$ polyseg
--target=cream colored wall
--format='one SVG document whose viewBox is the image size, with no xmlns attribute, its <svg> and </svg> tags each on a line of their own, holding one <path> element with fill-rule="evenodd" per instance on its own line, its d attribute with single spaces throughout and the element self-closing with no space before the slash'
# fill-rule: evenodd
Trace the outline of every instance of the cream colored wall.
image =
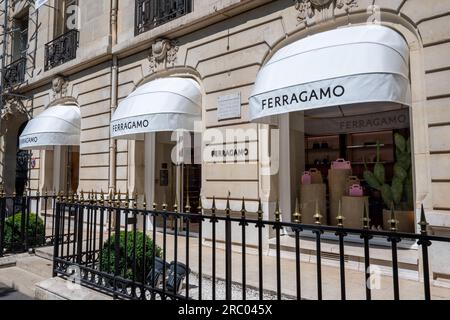
<svg viewBox="0 0 450 320">
<path fill-rule="evenodd" d="M 174 38 L 180 43 L 176 62 L 165 66 L 173 74 L 193 74 L 204 90 L 203 115 L 205 129 L 259 129 L 257 138 L 249 142 L 254 143 L 261 140 L 263 126 L 248 122 L 248 98 L 258 72 L 266 60 L 281 47 L 300 38 L 350 22 L 361 23 L 368 19 L 367 6 L 373 3 L 382 7 L 382 21 L 409 37 L 412 48 L 414 106 L 413 115 L 415 142 L 416 200 L 425 203 L 430 223 L 435 226 L 450 226 L 450 176 L 448 172 L 450 160 L 450 85 L 450 14 L 450 1 L 434 0 L 357 0 L 358 7 L 350 9 L 350 15 L 343 9 L 336 9 L 334 19 L 322 19 L 333 16 L 331 12 L 318 13 L 308 20 L 308 28 L 296 18 L 298 14 L 291 0 L 278 0 L 259 7 L 269 1 L 194 1 L 194 12 L 134 38 L 134 0 L 119 0 L 118 44 L 110 50 L 120 55 L 119 66 L 119 102 L 136 88 L 143 79 L 151 77 L 148 55 L 153 40 L 158 37 Z M 69 76 L 68 94 L 77 99 L 82 112 L 82 135 L 80 181 L 80 189 L 108 190 L 110 97 L 111 93 L 110 62 L 92 62 L 98 59 L 108 59 L 110 1 L 81 2 L 83 25 L 80 38 L 81 42 L 77 59 L 48 72 L 43 72 L 43 46 L 50 40 L 52 18 L 48 6 L 39 10 L 39 20 L 42 24 L 37 38 L 36 67 L 28 86 L 23 86 L 22 92 L 33 95 L 33 100 L 28 106 L 36 115 L 51 102 L 50 80 L 59 72 Z M 258 198 L 263 197 L 265 211 L 273 207 L 279 184 L 274 178 L 261 176 L 261 150 L 250 163 L 216 164 L 207 162 L 203 166 L 203 191 L 206 198 L 205 206 L 210 205 L 211 197 L 216 195 L 218 208 L 224 208 L 226 196 L 230 188 L 233 210 L 240 209 L 240 197 L 245 196 L 248 200 L 247 209 L 255 212 Z M 242 98 L 242 119 L 217 122 L 217 97 L 240 91 Z M 135 149 L 131 143 L 119 140 L 117 156 L 117 189 L 128 190 L 131 173 L 128 152 Z M 39 183 L 39 174 L 33 173 L 32 187 L 37 190 Z"/>
<path fill-rule="evenodd" d="M 357 1 L 359 6 L 350 10 L 351 14 L 348 18 L 344 9 L 335 11 L 336 18 L 335 22 L 321 21 L 323 15 L 317 14 L 308 21 L 310 28 L 305 30 L 305 25 L 297 20 L 297 12 L 289 0 L 276 1 L 177 38 L 179 45 L 177 59 L 173 65 L 166 65 L 167 69 L 177 70 L 172 73 L 181 73 L 185 70 L 195 70 L 205 92 L 203 103 L 204 108 L 203 115 L 205 128 L 222 130 L 237 128 L 245 130 L 266 127 L 248 123 L 248 99 L 258 71 L 271 54 L 284 45 L 305 36 L 351 22 L 356 23 L 365 22 L 369 16 L 366 12 L 366 7 L 373 1 Z M 419 34 L 423 37 L 417 40 L 415 45 L 419 47 L 415 54 L 417 60 L 424 60 L 425 70 L 421 70 L 421 62 L 414 71 L 415 77 L 425 79 L 425 89 L 413 84 L 413 88 L 421 91 L 426 89 L 426 94 L 422 92 L 416 96 L 423 100 L 423 96 L 432 98 L 420 102 L 414 113 L 416 137 L 420 137 L 426 128 L 426 123 L 421 115 L 425 109 L 439 110 L 445 116 L 437 116 L 435 111 L 431 112 L 430 121 L 434 126 L 427 131 L 425 136 L 430 135 L 429 141 L 418 140 L 416 146 L 416 179 L 422 189 L 416 191 L 428 200 L 422 199 L 432 214 L 437 211 L 432 209 L 444 202 L 444 208 L 450 207 L 446 199 L 433 195 L 445 192 L 450 185 L 447 181 L 437 182 L 436 177 L 445 177 L 445 169 L 439 174 L 434 167 L 430 170 L 433 178 L 432 188 L 427 187 L 431 182 L 422 184 L 423 179 L 428 179 L 429 164 L 438 161 L 444 164 L 447 154 L 428 155 L 428 141 L 432 150 L 437 148 L 441 151 L 446 146 L 435 146 L 437 140 L 432 137 L 447 131 L 447 124 L 437 126 L 433 121 L 441 121 L 446 118 L 445 101 L 450 100 L 446 95 L 447 70 L 449 61 L 448 55 L 443 54 L 449 47 L 445 40 L 449 38 L 446 32 L 449 22 L 447 16 L 439 17 L 447 10 L 446 5 L 437 1 L 428 6 L 419 1 L 375 1 L 375 5 L 381 5 L 383 13 L 382 17 L 392 26 L 398 25 L 399 33 L 411 28 L 411 34 Z M 230 188 L 233 209 L 237 211 L 241 205 L 239 199 L 244 195 L 249 202 L 248 208 L 256 210 L 257 199 L 263 196 L 266 212 L 271 206 L 272 212 L 279 184 L 272 179 L 260 176 L 260 154 L 249 164 L 238 163 L 227 164 L 203 163 L 203 191 L 209 205 L 213 195 L 217 197 L 218 208 L 224 208 L 227 193 Z M 143 50 L 131 56 L 121 58 L 119 65 L 119 98 L 123 99 L 136 88 L 142 79 L 150 76 L 148 57 L 148 49 Z M 242 98 L 242 119 L 217 122 L 217 98 L 222 95 L 240 91 Z M 132 35 L 134 31 L 131 17 L 119 15 L 119 43 L 116 50 L 122 54 L 133 41 L 143 40 L 146 36 L 149 43 L 146 48 L 150 47 L 151 34 L 159 32 L 157 29 L 135 39 Z M 177 27 L 180 20 L 159 28 L 168 32 Z M 119 12 L 128 3 L 124 1 L 120 5 Z M 421 40 L 425 47 L 421 50 Z"/>
</svg>

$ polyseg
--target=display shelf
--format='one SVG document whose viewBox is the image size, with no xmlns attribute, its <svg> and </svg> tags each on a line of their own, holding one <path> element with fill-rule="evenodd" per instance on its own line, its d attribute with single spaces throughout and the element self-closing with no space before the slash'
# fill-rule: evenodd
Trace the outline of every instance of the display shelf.
<svg viewBox="0 0 450 320">
<path fill-rule="evenodd" d="M 340 151 L 339 149 L 335 148 L 309 148 L 305 150 L 310 151 L 314 151 L 331 152 L 336 151 L 336 152 Z"/>
<path fill-rule="evenodd" d="M 355 165 L 362 165 L 366 164 L 368 165 L 372 165 L 376 164 L 378 162 L 353 162 L 350 164 Z M 379 161 L 378 163 L 383 164 L 390 164 L 395 162 L 392 161 Z"/>
<path fill-rule="evenodd" d="M 376 145 L 371 144 L 369 145 L 357 145 L 347 146 L 347 149 L 358 149 L 371 148 L 375 148 L 378 146 Z M 380 144 L 379 147 L 393 147 L 393 144 Z"/>
</svg>

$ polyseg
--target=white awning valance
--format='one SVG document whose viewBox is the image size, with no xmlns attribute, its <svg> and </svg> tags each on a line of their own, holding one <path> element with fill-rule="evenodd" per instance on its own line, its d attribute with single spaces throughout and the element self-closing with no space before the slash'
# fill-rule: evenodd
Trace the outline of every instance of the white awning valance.
<svg viewBox="0 0 450 320">
<path fill-rule="evenodd" d="M 81 114 L 78 106 L 72 105 L 57 105 L 49 108 L 28 122 L 19 139 L 19 148 L 25 150 L 31 150 L 48 149 L 54 146 L 76 146 L 80 145 Z"/>
<path fill-rule="evenodd" d="M 335 106 L 369 102 L 392 102 L 410 106 L 409 57 L 409 48 L 402 36 L 390 28 L 378 25 L 364 25 L 343 28 L 321 33 L 295 42 L 279 50 L 259 72 L 256 81 L 253 91 L 249 99 L 250 107 L 250 119 L 265 122 L 272 116 L 289 112 L 307 110 L 331 106 Z"/>
<path fill-rule="evenodd" d="M 155 80 L 147 83 L 139 87 L 120 103 L 112 118 L 110 128 L 112 137 L 122 139 L 136 139 L 141 134 L 152 132 L 172 131 L 181 130 L 194 131 L 194 123 L 201 120 L 201 108 L 202 96 L 200 87 L 197 82 L 188 78 L 170 77 Z"/>
</svg>

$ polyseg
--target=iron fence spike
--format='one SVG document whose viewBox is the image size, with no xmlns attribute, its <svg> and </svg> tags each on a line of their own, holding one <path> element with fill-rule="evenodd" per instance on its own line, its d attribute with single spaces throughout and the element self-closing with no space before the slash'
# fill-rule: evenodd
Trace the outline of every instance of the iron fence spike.
<svg viewBox="0 0 450 320">
<path fill-rule="evenodd" d="M 147 208 L 147 200 L 146 195 L 144 192 L 143 203 L 143 209 L 146 210 Z"/>
<path fill-rule="evenodd" d="M 396 219 L 395 211 L 394 207 L 394 203 L 392 200 L 391 205 L 391 211 L 390 215 L 391 219 L 389 221 L 390 225 L 390 229 L 391 231 L 396 232 L 398 227 L 398 221 Z"/>
<path fill-rule="evenodd" d="M 338 209 L 338 216 L 336 218 L 338 222 L 338 226 L 341 227 L 345 226 L 344 225 L 343 222 L 345 218 L 342 214 L 342 202 L 343 201 L 339 200 Z"/>
<path fill-rule="evenodd" d="M 186 200 L 185 211 L 186 213 L 190 213 L 191 209 L 189 197 L 189 195 L 187 195 Z"/>
<path fill-rule="evenodd" d="M 259 198 L 258 201 L 258 208 L 257 212 L 258 216 L 258 220 L 262 220 L 263 219 L 263 215 L 262 204 L 261 198 Z"/>
<path fill-rule="evenodd" d="M 230 191 L 228 191 L 227 199 L 226 204 L 225 212 L 227 217 L 230 217 L 231 210 L 230 207 Z"/>
<path fill-rule="evenodd" d="M 245 219 L 246 217 L 247 212 L 246 208 L 245 199 L 246 198 L 242 197 L 242 201 L 241 214 L 242 219 Z"/>
<path fill-rule="evenodd" d="M 369 217 L 367 208 L 365 203 L 364 202 L 363 211 L 363 216 L 362 220 L 363 224 L 363 229 L 369 229 L 370 225 L 370 219 Z"/>
<path fill-rule="evenodd" d="M 136 209 L 137 209 L 138 203 L 138 199 L 137 201 L 138 197 L 137 192 L 135 192 L 133 196 L 133 208 Z"/>
<path fill-rule="evenodd" d="M 213 196 L 212 203 L 212 205 L 211 210 L 213 215 L 215 215 L 216 209 L 216 203 L 215 196 Z"/>
<path fill-rule="evenodd" d="M 295 203 L 295 209 L 293 215 L 295 224 L 296 223 L 301 223 L 301 215 L 299 201 L 298 197 L 297 196 Z"/>
<path fill-rule="evenodd" d="M 423 203 L 422 202 L 421 209 L 420 222 L 418 223 L 420 226 L 422 235 L 427 233 L 427 227 L 429 224 L 426 219 L 426 217 Z"/>
<path fill-rule="evenodd" d="M 199 200 L 197 210 L 200 215 L 202 212 L 202 208 L 203 210 L 202 205 L 202 197 L 200 193 L 199 198 Z"/>
<path fill-rule="evenodd" d="M 243 219 L 245 219 L 246 213 L 245 199 L 246 198 L 242 197 L 241 215 Z"/>
<path fill-rule="evenodd" d="M 276 206 L 274 216 L 275 214 L 275 221 L 278 222 L 280 221 L 280 217 L 281 213 L 280 210 L 279 201 L 277 198 L 276 202 Z"/>
<path fill-rule="evenodd" d="M 320 201 L 316 200 L 315 205 L 315 214 L 314 216 L 315 220 L 315 224 L 320 225 L 321 225 L 321 221 L 322 217 L 319 206 L 319 202 Z"/>
<path fill-rule="evenodd" d="M 173 207 L 174 212 L 177 213 L 178 213 L 178 199 L 175 199 L 175 203 Z"/>
</svg>

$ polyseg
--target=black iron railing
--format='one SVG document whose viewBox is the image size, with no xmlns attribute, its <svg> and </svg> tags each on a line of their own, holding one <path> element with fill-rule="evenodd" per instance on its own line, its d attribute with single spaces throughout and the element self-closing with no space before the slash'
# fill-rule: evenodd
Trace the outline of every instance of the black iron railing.
<svg viewBox="0 0 450 320">
<path fill-rule="evenodd" d="M 0 192 L 0 257 L 6 253 L 15 253 L 24 252 L 32 248 L 44 246 L 53 245 L 55 233 L 55 223 L 56 195 L 45 193 L 43 196 L 38 194 L 34 196 L 26 195 L 6 195 Z"/>
<path fill-rule="evenodd" d="M 272 276 L 276 280 L 275 295 L 278 300 L 288 296 L 281 283 L 287 279 L 296 286 L 296 299 L 302 299 L 300 259 L 301 255 L 300 242 L 304 233 L 309 232 L 315 235 L 316 273 L 309 276 L 316 276 L 317 299 L 322 300 L 324 287 L 322 277 L 322 241 L 324 234 L 334 235 L 339 245 L 340 298 L 346 300 L 348 280 L 346 280 L 345 250 L 346 238 L 355 235 L 363 239 L 365 274 L 360 278 L 361 286 L 366 287 L 365 299 L 371 300 L 372 288 L 368 285 L 371 275 L 371 261 L 370 251 L 372 239 L 385 241 L 391 248 L 392 287 L 394 299 L 400 299 L 398 248 L 397 244 L 403 240 L 416 242 L 421 250 L 423 267 L 419 269 L 423 278 L 423 296 L 426 300 L 431 299 L 430 274 L 428 252 L 431 242 L 450 243 L 450 238 L 428 235 L 424 212 L 420 222 L 421 234 L 397 233 L 397 223 L 393 215 L 391 223 L 391 231 L 370 230 L 367 212 L 362 215 L 362 229 L 350 229 L 343 226 L 344 214 L 340 214 L 338 227 L 320 225 L 320 213 L 316 217 L 316 225 L 301 224 L 301 213 L 294 213 L 294 223 L 280 222 L 280 212 L 276 208 L 274 221 L 264 221 L 260 202 L 258 211 L 250 219 L 243 200 L 241 214 L 232 215 L 229 205 L 219 214 L 214 201 L 211 208 L 191 208 L 188 203 L 182 213 L 175 204 L 173 211 L 168 211 L 166 204 L 160 209 L 155 205 L 149 210 L 144 203 L 139 210 L 136 202 L 119 200 L 113 197 L 106 201 L 103 196 L 92 195 L 87 199 L 74 197 L 59 200 L 56 205 L 56 234 L 75 234 L 74 238 L 55 236 L 54 255 L 54 276 L 75 277 L 84 285 L 106 292 L 117 298 L 149 300 L 154 299 L 229 299 L 238 291 L 239 299 L 248 300 L 248 279 L 249 269 L 257 273 L 257 285 L 251 285 L 252 289 L 257 291 L 257 298 L 264 300 L 266 281 L 263 270 L 265 255 L 262 235 L 272 229 L 275 235 L 275 267 Z M 292 231 L 295 245 L 295 272 L 285 269 L 281 263 L 281 233 L 283 229 Z M 256 239 L 257 246 L 252 245 L 254 265 L 249 266 L 248 240 L 249 233 Z M 205 227 L 211 243 L 209 256 L 203 254 L 203 241 L 206 236 Z M 221 280 L 224 287 L 224 295 L 220 295 L 218 287 Z M 241 266 L 241 275 L 236 275 L 236 264 Z M 233 261 L 236 257 L 236 250 L 240 252 L 239 262 Z M 224 264 L 223 272 L 218 272 L 219 263 Z M 149 232 L 148 223 L 154 225 Z"/>
<path fill-rule="evenodd" d="M 77 50 L 79 43 L 79 31 L 77 30 L 73 29 L 56 38 L 50 42 L 45 45 L 45 69 L 46 71 L 65 63 L 76 58 Z"/>
<path fill-rule="evenodd" d="M 3 84 L 5 88 L 7 88 L 20 84 L 25 81 L 26 63 L 26 58 L 20 58 L 12 63 L 6 67 L 5 68 L 3 72 Z"/>
<path fill-rule="evenodd" d="M 192 11 L 192 0 L 173 0 L 169 1 L 165 0 L 136 0 L 135 15 L 135 36 L 154 28 L 184 15 Z"/>
</svg>

